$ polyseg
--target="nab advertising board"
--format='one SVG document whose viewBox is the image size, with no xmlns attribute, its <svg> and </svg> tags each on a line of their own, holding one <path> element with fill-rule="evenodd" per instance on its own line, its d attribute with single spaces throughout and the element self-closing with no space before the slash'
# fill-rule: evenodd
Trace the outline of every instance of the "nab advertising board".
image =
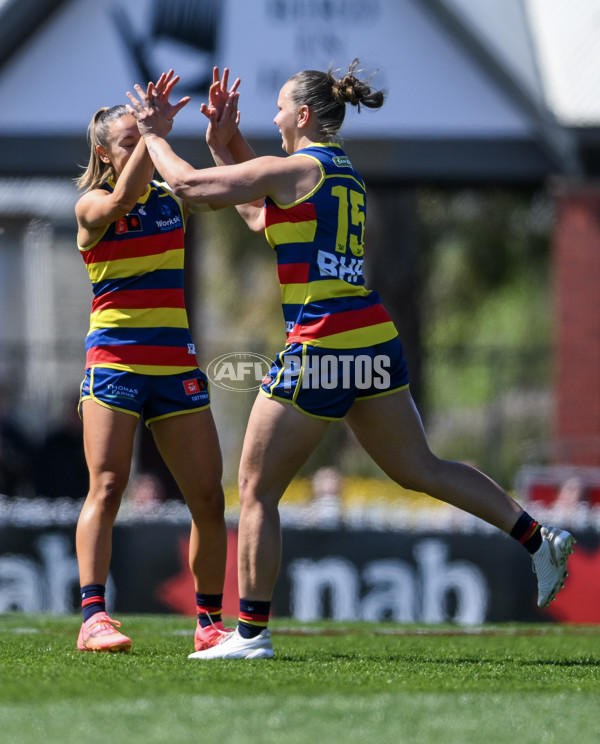
<svg viewBox="0 0 600 744">
<path fill-rule="evenodd" d="M 273 615 L 309 622 L 324 619 L 434 624 L 447 622 L 465 625 L 522 621 L 586 623 L 600 623 L 600 545 L 596 531 L 577 534 L 578 544 L 570 562 L 570 576 L 565 589 L 546 611 L 536 606 L 536 581 L 529 556 L 519 545 L 499 532 L 459 533 L 284 529 L 283 534 L 283 561 L 273 601 Z M 113 552 L 107 599 L 110 611 L 195 614 L 195 594 L 187 560 L 189 527 L 184 523 L 141 522 L 115 526 Z M 65 614 L 79 612 L 78 574 L 74 543 L 75 524 L 49 527 L 0 526 L 0 612 L 15 611 Z M 234 618 L 237 614 L 237 531 L 229 529 L 228 561 L 223 613 Z"/>
</svg>

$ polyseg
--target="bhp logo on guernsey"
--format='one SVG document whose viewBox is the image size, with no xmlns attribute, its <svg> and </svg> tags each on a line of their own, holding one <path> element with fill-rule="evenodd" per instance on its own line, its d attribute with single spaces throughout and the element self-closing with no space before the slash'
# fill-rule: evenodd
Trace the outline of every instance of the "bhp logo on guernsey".
<svg viewBox="0 0 600 744">
<path fill-rule="evenodd" d="M 272 362 L 266 355 L 250 352 L 232 352 L 220 356 L 210 362 L 207 368 L 207 375 L 212 384 L 229 391 L 245 392 L 258 390 L 264 377 L 270 370 Z"/>
</svg>

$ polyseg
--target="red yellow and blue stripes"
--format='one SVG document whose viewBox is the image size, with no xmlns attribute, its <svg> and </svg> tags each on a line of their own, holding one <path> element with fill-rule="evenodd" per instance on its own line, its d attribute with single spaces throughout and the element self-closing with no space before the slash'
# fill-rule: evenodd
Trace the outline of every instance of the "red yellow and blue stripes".
<svg viewBox="0 0 600 744">
<path fill-rule="evenodd" d="M 89 331 L 86 340 L 86 368 L 100 366 L 146 374 L 175 374 L 195 369 L 197 362 L 190 333 L 183 288 L 184 252 L 184 221 L 180 201 L 161 184 L 153 181 L 130 214 L 110 226 L 94 245 L 80 250 L 92 282 L 93 292 Z M 107 190 L 114 188 L 114 183 L 104 185 Z"/>
<path fill-rule="evenodd" d="M 362 233 L 366 216 L 366 200 L 364 183 L 338 144 L 316 144 L 298 151 L 291 157 L 310 157 L 321 169 L 321 180 L 306 197 L 289 205 L 282 205 L 267 197 L 265 212 L 265 235 L 277 254 L 277 267 L 288 343 L 300 343 L 337 349 L 354 348 L 386 342 L 396 337 L 397 332 L 378 295 L 364 286 Z"/>
</svg>

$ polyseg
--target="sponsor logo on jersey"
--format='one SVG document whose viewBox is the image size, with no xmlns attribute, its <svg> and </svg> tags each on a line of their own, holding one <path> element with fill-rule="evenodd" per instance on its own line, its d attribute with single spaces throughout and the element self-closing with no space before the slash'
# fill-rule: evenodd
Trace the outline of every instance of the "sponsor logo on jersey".
<svg viewBox="0 0 600 744">
<path fill-rule="evenodd" d="M 339 167 L 345 167 L 352 168 L 352 165 L 348 157 L 337 156 L 332 158 L 334 164 Z"/>
<path fill-rule="evenodd" d="M 324 251 L 318 250 L 317 260 L 320 276 L 327 276 L 341 279 L 349 283 L 354 284 L 362 283 L 363 277 L 363 259 L 340 256 Z"/>
<path fill-rule="evenodd" d="M 173 230 L 179 228 L 182 224 L 181 217 L 177 215 L 166 219 L 156 220 L 156 224 L 163 232 Z"/>
<path fill-rule="evenodd" d="M 140 218 L 137 214 L 129 214 L 121 218 L 116 221 L 116 234 L 122 234 L 130 232 L 137 232 L 143 230 Z"/>
</svg>

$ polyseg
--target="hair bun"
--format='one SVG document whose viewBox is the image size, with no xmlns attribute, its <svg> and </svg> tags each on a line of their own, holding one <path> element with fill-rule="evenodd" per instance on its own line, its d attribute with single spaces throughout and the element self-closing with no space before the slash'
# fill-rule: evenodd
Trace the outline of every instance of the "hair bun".
<svg viewBox="0 0 600 744">
<path fill-rule="evenodd" d="M 353 105 L 359 105 L 362 97 L 361 83 L 352 75 L 348 74 L 336 82 L 334 89 L 336 96 L 341 101 L 350 103 Z"/>
</svg>

